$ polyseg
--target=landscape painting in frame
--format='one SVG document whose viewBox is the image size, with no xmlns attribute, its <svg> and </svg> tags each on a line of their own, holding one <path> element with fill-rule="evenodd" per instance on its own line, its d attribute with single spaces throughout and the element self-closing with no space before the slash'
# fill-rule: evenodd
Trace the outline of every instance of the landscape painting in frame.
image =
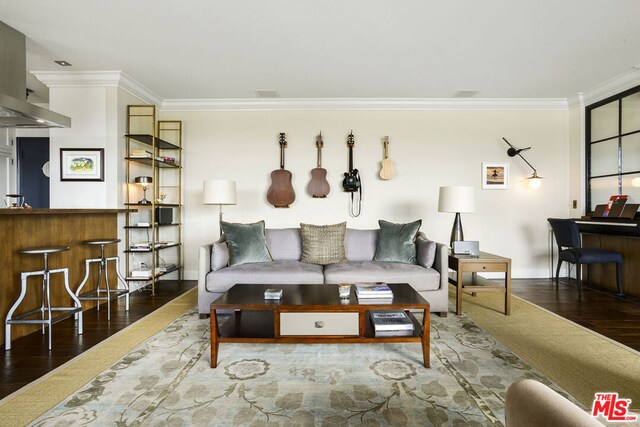
<svg viewBox="0 0 640 427">
<path fill-rule="evenodd" d="M 482 189 L 508 189 L 509 182 L 509 163 L 502 163 L 482 162 Z"/>
<path fill-rule="evenodd" d="M 60 153 L 61 181 L 104 181 L 104 166 L 103 162 L 104 156 L 104 149 L 69 149 L 61 148 Z"/>
</svg>

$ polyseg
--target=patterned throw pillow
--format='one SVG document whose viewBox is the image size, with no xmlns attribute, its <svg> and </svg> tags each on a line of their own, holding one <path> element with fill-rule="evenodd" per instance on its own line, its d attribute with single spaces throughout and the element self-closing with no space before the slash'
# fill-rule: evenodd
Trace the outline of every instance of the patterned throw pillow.
<svg viewBox="0 0 640 427">
<path fill-rule="evenodd" d="M 416 264 L 416 237 L 422 221 L 420 220 L 405 224 L 398 224 L 382 220 L 379 220 L 380 230 L 377 243 L 376 252 L 374 259 L 376 261 L 397 262 L 401 263 Z"/>
<path fill-rule="evenodd" d="M 302 240 L 302 252 L 301 261 L 305 263 L 324 265 L 338 263 L 346 261 L 344 242 L 346 229 L 346 222 L 333 225 L 322 225 L 300 224 Z"/>
<path fill-rule="evenodd" d="M 227 243 L 229 250 L 229 266 L 239 265 L 247 263 L 266 262 L 273 261 L 267 248 L 264 230 L 264 221 L 249 224 L 231 223 L 222 221 L 222 228 L 224 235 L 225 233 Z"/>
</svg>

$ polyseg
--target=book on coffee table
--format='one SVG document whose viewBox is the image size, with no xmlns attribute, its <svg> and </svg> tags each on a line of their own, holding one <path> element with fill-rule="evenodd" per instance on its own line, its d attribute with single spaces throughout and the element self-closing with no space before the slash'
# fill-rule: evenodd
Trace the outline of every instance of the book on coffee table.
<svg viewBox="0 0 640 427">
<path fill-rule="evenodd" d="M 358 299 L 365 298 L 365 299 L 380 298 L 387 298 L 385 299 L 393 298 L 393 294 L 391 290 L 387 284 L 383 282 L 355 282 L 356 294 Z"/>
<path fill-rule="evenodd" d="M 399 331 L 403 330 L 414 331 L 414 324 L 408 316 L 403 310 L 370 310 L 370 318 L 376 332 L 383 331 Z"/>
</svg>

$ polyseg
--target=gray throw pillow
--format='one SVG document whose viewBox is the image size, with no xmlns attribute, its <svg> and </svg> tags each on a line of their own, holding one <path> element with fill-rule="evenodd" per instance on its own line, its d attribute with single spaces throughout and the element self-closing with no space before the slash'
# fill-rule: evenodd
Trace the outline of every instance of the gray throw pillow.
<svg viewBox="0 0 640 427">
<path fill-rule="evenodd" d="M 211 267 L 212 271 L 216 271 L 229 265 L 229 252 L 227 242 L 223 241 L 224 242 L 214 242 L 213 245 L 212 250 Z"/>
<path fill-rule="evenodd" d="M 416 240 L 417 246 L 417 263 L 421 266 L 425 268 L 431 268 L 435 260 L 436 249 L 437 247 L 435 242 L 419 236 Z"/>
<path fill-rule="evenodd" d="M 416 264 L 416 244 L 415 242 L 418 231 L 421 225 L 421 220 L 405 224 L 398 224 L 382 220 L 379 220 L 380 230 L 377 242 L 376 253 L 374 257 L 374 261 L 398 262 L 412 264 Z"/>
<path fill-rule="evenodd" d="M 344 244 L 346 228 L 346 222 L 333 225 L 314 225 L 301 223 L 302 249 L 301 262 L 312 264 L 325 265 L 338 263 L 346 261 Z"/>
<path fill-rule="evenodd" d="M 224 235 L 225 233 L 227 243 L 229 250 L 229 266 L 239 265 L 247 263 L 266 262 L 273 261 L 267 249 L 264 229 L 264 221 L 249 224 L 231 223 L 222 221 L 222 228 Z"/>
</svg>

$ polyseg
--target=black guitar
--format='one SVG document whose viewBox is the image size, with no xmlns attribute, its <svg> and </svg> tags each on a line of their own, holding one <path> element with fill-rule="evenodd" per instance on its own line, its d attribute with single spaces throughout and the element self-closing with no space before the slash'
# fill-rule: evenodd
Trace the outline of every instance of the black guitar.
<svg viewBox="0 0 640 427">
<path fill-rule="evenodd" d="M 352 131 L 348 137 L 347 143 L 349 150 L 349 171 L 344 173 L 343 188 L 345 192 L 356 192 L 361 188 L 361 183 L 358 170 L 353 168 L 353 155 L 354 137 Z"/>
</svg>

